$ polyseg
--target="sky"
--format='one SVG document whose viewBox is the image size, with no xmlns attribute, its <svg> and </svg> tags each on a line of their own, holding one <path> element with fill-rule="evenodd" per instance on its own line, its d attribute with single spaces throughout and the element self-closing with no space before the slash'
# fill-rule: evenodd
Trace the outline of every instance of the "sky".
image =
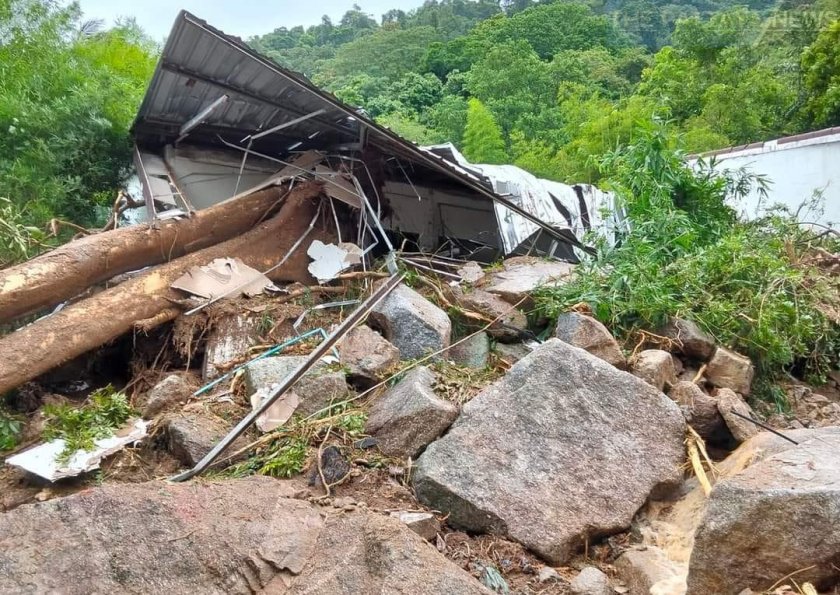
<svg viewBox="0 0 840 595">
<path fill-rule="evenodd" d="M 134 16 L 141 27 L 155 40 L 160 41 L 167 36 L 180 9 L 186 9 L 226 33 L 246 39 L 254 35 L 267 33 L 281 26 L 315 25 L 325 13 L 335 22 L 354 4 L 354 0 L 272 0 L 182 0 L 176 3 L 169 0 L 78 0 L 86 19 L 103 19 L 109 27 L 117 17 Z M 393 8 L 408 10 L 422 4 L 422 0 L 356 0 L 364 12 L 372 14 L 379 22 L 383 13 Z"/>
</svg>

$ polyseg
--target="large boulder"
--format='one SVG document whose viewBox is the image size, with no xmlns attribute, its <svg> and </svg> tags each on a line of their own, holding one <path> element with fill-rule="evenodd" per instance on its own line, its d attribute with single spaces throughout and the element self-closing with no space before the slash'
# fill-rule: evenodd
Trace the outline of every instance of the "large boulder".
<svg viewBox="0 0 840 595">
<path fill-rule="evenodd" d="M 434 392 L 435 375 L 426 367 L 418 366 L 407 373 L 403 379 L 374 402 L 367 421 L 365 431 L 376 437 L 380 450 L 388 456 L 407 457 L 415 457 L 430 443 L 446 431 L 458 415 L 458 408 L 453 404 L 437 397 Z"/>
<path fill-rule="evenodd" d="M 324 361 L 319 361 L 291 388 L 300 400 L 295 413 L 305 416 L 310 415 L 327 407 L 332 403 L 343 400 L 348 396 L 349 391 L 344 372 L 332 369 Z M 274 386 L 280 384 L 307 360 L 307 356 L 281 356 L 264 358 L 251 363 L 246 367 L 244 375 L 245 385 L 249 395 L 262 391 L 267 394 Z"/>
<path fill-rule="evenodd" d="M 751 384 L 754 374 L 754 368 L 750 359 L 744 356 L 719 346 L 710 360 L 705 371 L 705 376 L 710 383 L 717 387 L 730 389 L 742 395 L 749 395 Z"/>
<path fill-rule="evenodd" d="M 400 353 L 398 349 L 376 332 L 364 324 L 351 330 L 343 340 L 340 347 L 340 358 L 341 364 L 347 367 L 351 378 L 359 380 L 368 385 L 374 384 L 380 380 L 399 363 Z"/>
<path fill-rule="evenodd" d="M 680 484 L 685 423 L 677 405 L 654 388 L 581 349 L 552 338 L 514 365 L 505 377 L 491 385 L 465 405 L 461 415 L 445 436 L 431 444 L 417 461 L 414 484 L 418 499 L 448 515 L 449 524 L 472 531 L 499 533 L 518 541 L 553 563 L 563 564 L 588 540 L 624 530 L 652 492 L 662 493 Z"/>
<path fill-rule="evenodd" d="M 719 389 L 716 394 L 718 409 L 732 435 L 736 441 L 741 442 L 745 441 L 759 433 L 759 427 L 746 419 L 752 417 L 752 410 L 740 395 L 729 389 Z"/>
<path fill-rule="evenodd" d="M 714 338 L 703 330 L 694 322 L 686 319 L 672 318 L 662 328 L 658 329 L 657 333 L 672 340 L 675 344 L 676 349 L 688 357 L 703 361 L 708 360 L 714 352 L 716 344 Z"/>
<path fill-rule="evenodd" d="M 369 318 L 372 324 L 381 330 L 386 338 L 398 348 L 402 359 L 417 359 L 446 348 L 450 345 L 451 331 L 451 322 L 446 313 L 412 289 L 404 285 L 400 285 L 371 311 Z"/>
<path fill-rule="evenodd" d="M 735 475 L 719 482 L 713 489 L 706 513 L 696 533 L 689 566 L 688 594 L 737 593 L 747 588 L 762 592 L 777 583 L 780 578 L 795 574 L 797 583 L 810 582 L 821 591 L 839 584 L 840 522 L 840 434 L 823 433 L 796 445 L 776 443 L 776 449 L 782 449 Z M 797 432 L 789 432 L 796 439 Z"/>
<path fill-rule="evenodd" d="M 217 593 L 248 594 L 257 592 L 302 594 L 413 593 L 431 592 L 463 595 L 489 593 L 475 579 L 438 553 L 399 521 L 382 515 L 357 511 L 323 519 L 320 509 L 305 501 L 293 499 L 300 491 L 299 484 L 266 478 L 253 478 L 220 482 L 120 484 L 95 488 L 69 497 L 19 507 L 0 516 L 0 566 L 3 570 L 0 594 L 39 593 Z"/>
<path fill-rule="evenodd" d="M 558 318 L 554 336 L 569 344 L 582 349 L 617 367 L 622 368 L 626 367 L 626 360 L 617 342 L 603 324 L 591 317 L 575 312 L 562 313 Z"/>
<path fill-rule="evenodd" d="M 452 299 L 465 309 L 477 312 L 492 320 L 500 319 L 488 327 L 488 333 L 499 341 L 510 342 L 519 340 L 527 328 L 528 324 L 525 314 L 497 295 L 480 289 L 462 290 L 459 285 L 449 289 Z"/>
<path fill-rule="evenodd" d="M 669 352 L 661 350 L 651 349 L 639 352 L 634 359 L 632 371 L 634 375 L 640 378 L 661 391 L 663 391 L 666 385 L 673 385 L 676 381 L 676 373 L 672 356 Z"/>
<path fill-rule="evenodd" d="M 481 289 L 497 295 L 511 304 L 529 305 L 532 292 L 539 287 L 549 285 L 556 285 L 561 283 L 574 272 L 575 265 L 561 261 L 542 259 L 530 256 L 517 256 L 505 260 L 500 271 L 495 271 L 490 274 L 490 279 Z"/>
</svg>

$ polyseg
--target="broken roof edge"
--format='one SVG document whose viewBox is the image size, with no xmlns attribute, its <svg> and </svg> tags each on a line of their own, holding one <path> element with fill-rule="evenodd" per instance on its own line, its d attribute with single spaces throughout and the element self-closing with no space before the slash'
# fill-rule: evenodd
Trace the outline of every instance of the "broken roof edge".
<svg viewBox="0 0 840 595">
<path fill-rule="evenodd" d="M 131 128 L 131 133 L 136 137 L 138 130 L 144 123 L 142 117 L 151 102 L 150 91 L 163 72 L 167 56 L 173 53 L 179 41 L 179 30 L 186 25 L 191 25 L 242 53 L 249 58 L 308 93 L 312 94 L 335 109 L 358 122 L 360 126 L 376 133 L 382 140 L 380 147 L 395 151 L 433 170 L 452 178 L 476 193 L 506 207 L 511 211 L 536 225 L 558 241 L 572 245 L 594 255 L 594 250 L 584 245 L 571 234 L 566 234 L 493 191 L 477 176 L 465 171 L 441 157 L 425 151 L 413 143 L 371 120 L 363 111 L 344 103 L 332 94 L 321 89 L 302 75 L 280 65 L 272 59 L 255 51 L 238 38 L 224 33 L 186 10 L 181 10 L 176 18 L 146 93 Z M 268 100 L 255 99 L 264 102 Z"/>
</svg>

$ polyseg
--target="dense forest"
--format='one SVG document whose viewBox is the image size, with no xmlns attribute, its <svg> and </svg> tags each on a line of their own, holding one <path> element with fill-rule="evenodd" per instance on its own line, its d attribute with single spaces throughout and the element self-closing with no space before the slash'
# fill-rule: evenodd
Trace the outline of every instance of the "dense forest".
<svg viewBox="0 0 840 595">
<path fill-rule="evenodd" d="M 249 40 L 255 48 L 315 81 L 406 137 L 420 143 L 453 141 L 475 162 L 514 163 L 544 178 L 597 182 L 601 175 L 595 158 L 632 139 L 639 122 L 665 121 L 671 141 L 689 151 L 700 151 L 838 124 L 840 117 L 840 30 L 835 0 L 809 2 L 754 0 L 747 6 L 730 4 L 730 0 L 593 0 L 589 3 L 474 0 L 431 0 L 412 11 L 391 10 L 377 19 L 356 5 L 335 24 L 326 17 L 317 26 L 282 28 Z M 101 23 L 86 21 L 79 7 L 50 0 L 0 0 L 0 264 L 20 259 L 81 227 L 101 225 L 130 168 L 129 128 L 154 67 L 159 48 L 130 20 L 105 31 Z"/>
</svg>

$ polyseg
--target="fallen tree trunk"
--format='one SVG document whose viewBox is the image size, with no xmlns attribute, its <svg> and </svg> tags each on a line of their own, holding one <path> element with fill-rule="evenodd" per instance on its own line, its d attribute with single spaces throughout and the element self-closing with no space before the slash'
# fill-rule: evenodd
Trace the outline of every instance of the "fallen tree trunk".
<svg viewBox="0 0 840 595">
<path fill-rule="evenodd" d="M 191 267 L 204 265 L 216 258 L 239 257 L 248 265 L 262 271 L 276 265 L 307 230 L 317 210 L 321 186 L 313 181 L 296 186 L 286 199 L 278 214 L 241 236 L 166 263 L 121 284 L 73 304 L 50 316 L 37 321 L 0 339 L 0 395 L 80 355 L 98 347 L 132 330 L 138 322 L 145 328 L 174 319 L 180 312 L 174 302 L 185 297 L 169 286 Z M 273 281 L 297 281 L 309 283 L 312 279 L 307 270 L 310 259 L 305 252 L 312 240 L 333 241 L 332 234 L 316 226 L 286 262 L 268 275 Z"/>
<path fill-rule="evenodd" d="M 77 295 L 88 288 L 122 273 L 166 262 L 203 248 L 237 237 L 264 219 L 286 191 L 285 187 L 273 187 L 196 212 L 189 218 L 159 222 L 153 227 L 143 224 L 116 229 L 80 238 L 24 263 L 0 271 L 0 323 L 10 322 L 19 317 L 46 307 L 53 306 Z"/>
</svg>

